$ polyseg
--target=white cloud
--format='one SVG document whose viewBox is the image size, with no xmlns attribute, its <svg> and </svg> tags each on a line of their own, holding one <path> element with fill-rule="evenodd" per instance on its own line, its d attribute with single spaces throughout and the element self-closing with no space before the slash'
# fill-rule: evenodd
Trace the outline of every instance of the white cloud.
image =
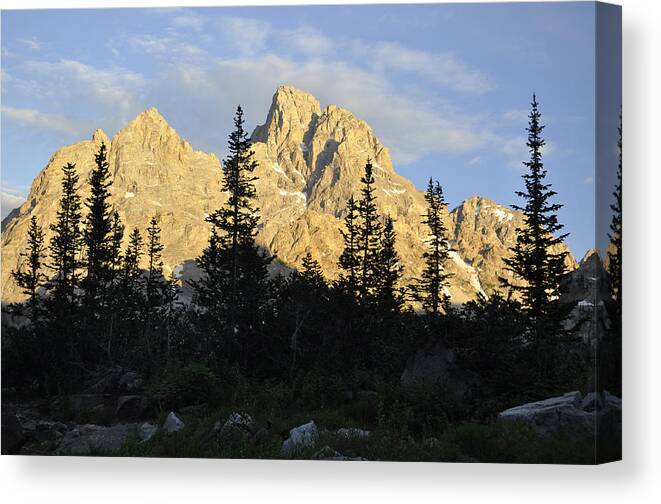
<svg viewBox="0 0 661 504">
<path fill-rule="evenodd" d="M 515 109 L 505 112 L 503 115 L 504 118 L 510 121 L 522 123 L 527 123 L 528 120 L 529 110 L 523 109 Z"/>
<path fill-rule="evenodd" d="M 41 49 L 41 45 L 39 41 L 34 37 L 30 37 L 32 38 L 24 39 L 18 39 L 18 42 L 24 46 L 32 50 L 37 50 Z"/>
<path fill-rule="evenodd" d="M 79 136 L 89 131 L 89 125 L 84 122 L 71 119 L 61 115 L 44 113 L 34 109 L 24 108 L 19 108 L 3 105 L 1 109 L 3 120 L 8 120 L 22 125 L 40 129 L 60 132 L 72 136 Z"/>
<path fill-rule="evenodd" d="M 164 56 L 169 59 L 184 58 L 183 59 L 201 57 L 205 52 L 200 48 L 192 44 L 173 37 L 157 37 L 149 35 L 136 35 L 127 39 L 127 41 L 132 47 L 137 48 L 151 55 Z"/>
<path fill-rule="evenodd" d="M 52 96 L 60 102 L 65 102 L 67 98 L 74 102 L 79 103 L 83 100 L 105 107 L 117 115 L 120 121 L 127 121 L 135 111 L 142 90 L 146 85 L 146 80 L 141 74 L 121 68 L 101 69 L 73 60 L 64 59 L 56 62 L 28 61 L 23 66 L 24 70 L 35 75 L 44 78 L 40 81 L 34 80 L 30 81 L 45 96 Z"/>
<path fill-rule="evenodd" d="M 335 45 L 333 41 L 314 28 L 308 27 L 303 27 L 293 30 L 283 30 L 278 33 L 277 37 L 290 49 L 298 53 L 309 56 L 320 57 L 335 52 Z"/>
<path fill-rule="evenodd" d="M 191 12 L 187 12 L 182 14 L 176 15 L 171 19 L 171 25 L 176 28 L 185 29 L 192 29 L 196 31 L 200 31 L 204 26 L 205 21 L 203 17 L 197 14 Z"/>
<path fill-rule="evenodd" d="M 24 203 L 26 199 L 26 191 L 22 188 L 15 188 L 3 183 L 0 189 L 0 219 L 4 219 L 11 211 Z"/>
<path fill-rule="evenodd" d="M 402 164 L 413 162 L 422 155 L 433 152 L 462 152 L 473 148 L 483 142 L 481 135 L 459 118 L 434 112 L 427 104 L 415 101 L 394 89 L 377 74 L 356 67 L 341 61 L 310 60 L 301 62 L 275 55 L 266 55 L 258 57 L 218 60 L 209 68 L 187 64 L 177 66 L 161 81 L 175 84 L 178 89 L 167 91 L 183 100 L 181 105 L 210 127 L 217 126 L 218 117 L 230 117 L 237 103 L 249 103 L 249 112 L 258 113 L 257 121 L 262 122 L 274 91 L 279 84 L 290 84 L 309 92 L 319 99 L 323 105 L 332 103 L 349 110 L 372 126 L 383 143 L 390 148 L 395 162 Z"/>
<path fill-rule="evenodd" d="M 232 48 L 235 54 L 254 54 L 262 50 L 266 47 L 267 38 L 269 37 L 271 28 L 269 24 L 260 20 L 248 18 L 227 16 L 219 19 L 219 28 L 226 44 Z"/>
<path fill-rule="evenodd" d="M 458 91 L 467 92 L 482 93 L 491 89 L 492 85 L 484 74 L 467 66 L 450 53 L 433 54 L 425 51 L 409 49 L 397 43 L 387 42 L 380 42 L 371 47 L 366 46 L 364 50 L 374 66 L 383 71 L 392 71 L 417 74 L 435 83 Z"/>
</svg>

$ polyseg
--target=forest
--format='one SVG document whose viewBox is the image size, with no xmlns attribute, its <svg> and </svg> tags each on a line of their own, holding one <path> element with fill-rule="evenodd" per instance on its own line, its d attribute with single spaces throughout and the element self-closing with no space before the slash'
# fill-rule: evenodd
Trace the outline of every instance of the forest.
<svg viewBox="0 0 661 504">
<path fill-rule="evenodd" d="M 428 232 L 422 277 L 404 285 L 392 217 L 378 212 L 372 162 L 366 158 L 361 186 L 347 202 L 341 231 L 345 248 L 337 260 L 341 273 L 337 279 L 326 279 L 315 257 L 308 251 L 300 270 L 271 276 L 267 267 L 276 259 L 254 242 L 260 220 L 253 154 L 241 107 L 237 108 L 226 157 L 221 164 L 226 203 L 208 216 L 209 241 L 196 261 L 201 275 L 188 283 L 194 293 L 191 303 L 181 301 L 181 280 L 164 274 L 159 219 L 155 216 L 141 228 L 125 229 L 111 202 L 112 178 L 105 145 L 100 145 L 89 180 L 80 181 L 73 163 L 62 167 L 63 176 L 56 222 L 49 223 L 53 236 L 48 244 L 35 216 L 30 223 L 28 246 L 12 276 L 27 300 L 2 308 L 2 402 L 57 401 L 89 392 L 95 384 L 130 371 L 141 378 L 146 401 L 138 417 L 162 420 L 172 410 L 188 425 L 177 437 L 159 433 L 146 444 L 132 437 L 122 448 L 121 455 L 156 456 L 277 458 L 289 428 L 313 420 L 322 428 L 321 441 L 336 453 L 371 460 L 417 460 L 591 463 L 595 457 L 594 441 L 578 442 L 566 438 L 540 439 L 526 428 L 497 422 L 499 411 L 577 390 L 583 393 L 606 391 L 621 398 L 621 297 L 622 293 L 621 128 L 619 150 L 618 185 L 614 188 L 607 267 L 609 296 L 604 302 L 609 322 L 600 329 L 597 345 L 585 344 L 576 333 L 584 321 L 568 323 L 575 304 L 563 301 L 567 252 L 553 252 L 566 237 L 558 217 L 561 199 L 548 180 L 542 157 L 545 143 L 539 103 L 533 94 L 527 130 L 528 159 L 520 188 L 514 192 L 526 222 L 502 267 L 513 275 L 501 279 L 503 292 L 455 306 L 448 295 L 450 276 L 446 267 L 452 247 L 442 215 L 448 210 L 441 181 L 430 179 L 425 193 L 426 213 L 420 217 Z M 401 374 L 418 351 L 439 346 L 450 349 L 465 379 L 461 392 L 443 383 L 402 383 Z M 241 436 L 208 438 L 215 422 L 233 412 L 247 415 L 262 427 L 250 439 Z M 367 429 L 371 436 L 338 437 L 338 428 Z M 618 458 L 616 443 L 606 439 L 601 459 Z M 290 456 L 310 459 L 312 451 L 302 450 Z M 79 195 L 80 184 L 89 184 L 89 197 Z M 95 423 L 91 410 L 87 423 Z"/>
</svg>

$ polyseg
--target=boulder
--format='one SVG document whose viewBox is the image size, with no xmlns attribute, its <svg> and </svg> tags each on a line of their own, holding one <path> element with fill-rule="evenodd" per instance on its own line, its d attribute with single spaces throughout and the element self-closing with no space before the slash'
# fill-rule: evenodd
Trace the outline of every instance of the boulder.
<svg viewBox="0 0 661 504">
<path fill-rule="evenodd" d="M 118 388 L 120 392 L 125 392 L 130 394 L 134 394 L 143 390 L 144 384 L 144 380 L 140 374 L 132 371 L 128 371 L 121 376 L 118 383 Z"/>
<path fill-rule="evenodd" d="M 113 426 L 107 427 L 95 425 L 81 425 L 74 428 L 67 432 L 62 439 L 57 449 L 57 455 L 74 455 L 111 454 L 120 450 L 128 438 L 130 431 L 130 426 L 125 424 L 118 424 Z"/>
<path fill-rule="evenodd" d="M 368 460 L 361 457 L 350 457 L 346 456 L 326 445 L 322 448 L 313 454 L 311 458 L 312 460 L 329 461 L 363 461 Z"/>
<path fill-rule="evenodd" d="M 358 428 L 341 428 L 336 431 L 336 434 L 349 438 L 366 438 L 370 435 L 370 431 L 365 430 Z"/>
<path fill-rule="evenodd" d="M 137 434 L 141 441 L 139 442 L 147 442 L 157 434 L 159 429 L 157 425 L 147 422 L 145 422 L 138 427 Z"/>
<path fill-rule="evenodd" d="M 281 451 L 283 456 L 293 456 L 299 451 L 309 448 L 313 448 L 316 444 L 319 438 L 319 434 L 317 426 L 314 421 L 310 421 L 310 422 L 294 428 L 289 431 L 289 436 L 283 443 Z"/>
<path fill-rule="evenodd" d="M 253 433 L 254 421 L 249 414 L 233 412 L 223 424 L 217 432 L 221 438 L 230 439 L 246 439 L 251 437 Z"/>
<path fill-rule="evenodd" d="M 17 452 L 25 441 L 25 436 L 24 431 L 17 417 L 13 412 L 3 411 L 1 417 L 1 432 L 2 454 L 13 454 Z"/>
<path fill-rule="evenodd" d="M 184 422 L 178 418 L 174 412 L 170 412 L 167 416 L 162 428 L 166 434 L 170 434 L 178 432 L 182 430 L 185 426 Z"/>
<path fill-rule="evenodd" d="M 594 438 L 597 434 L 606 436 L 615 435 L 621 430 L 621 402 L 618 407 L 618 398 L 608 395 L 599 396 L 588 394 L 584 397 L 577 390 L 560 396 L 514 407 L 499 413 L 498 421 L 514 421 L 523 423 L 529 426 L 539 435 L 545 437 L 559 435 L 573 439 L 579 439 Z M 600 404 L 604 405 L 598 410 Z"/>
<path fill-rule="evenodd" d="M 127 420 L 134 421 L 143 419 L 147 417 L 151 411 L 151 402 L 147 397 L 138 395 L 128 395 L 126 396 L 120 396 L 117 400 L 117 404 L 115 412 L 116 418 L 120 420 Z"/>
<path fill-rule="evenodd" d="M 460 401 L 470 396 L 472 389 L 480 385 L 480 379 L 475 373 L 462 369 L 456 364 L 455 352 L 439 342 L 433 348 L 420 350 L 409 360 L 400 380 L 403 386 L 428 385 L 439 385 L 445 388 L 449 395 L 454 399 Z"/>
</svg>

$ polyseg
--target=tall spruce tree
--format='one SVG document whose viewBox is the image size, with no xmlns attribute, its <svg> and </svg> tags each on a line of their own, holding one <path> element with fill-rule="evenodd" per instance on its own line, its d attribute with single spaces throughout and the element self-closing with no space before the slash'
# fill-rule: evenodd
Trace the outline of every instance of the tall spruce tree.
<svg viewBox="0 0 661 504">
<path fill-rule="evenodd" d="M 542 161 L 542 153 L 545 142 L 542 136 L 543 127 L 536 97 L 534 94 L 529 119 L 527 144 L 531 160 L 523 162 L 529 171 L 523 175 L 526 191 L 516 191 L 517 195 L 525 200 L 525 206 L 512 205 L 524 214 L 524 226 L 518 229 L 516 243 L 510 250 L 512 255 L 504 260 L 506 270 L 512 273 L 513 279 L 501 278 L 501 284 L 512 293 L 519 293 L 528 321 L 528 337 L 533 344 L 532 349 L 536 352 L 537 370 L 540 375 L 540 384 L 550 384 L 561 377 L 555 376 L 560 357 L 562 337 L 568 332 L 562 327 L 571 307 L 560 302 L 561 280 L 568 271 L 565 262 L 568 251 L 554 252 L 568 234 L 557 234 L 564 228 L 558 221 L 557 212 L 563 205 L 551 202 L 556 193 L 545 180 L 547 173 Z"/>
<path fill-rule="evenodd" d="M 152 216 L 147 231 L 147 255 L 148 263 L 145 292 L 147 301 L 148 311 L 159 305 L 164 283 L 162 253 L 164 249 L 160 236 L 161 230 L 156 216 Z"/>
<path fill-rule="evenodd" d="M 378 282 L 378 268 L 380 244 L 380 239 L 382 227 L 377 209 L 374 183 L 373 166 L 368 158 L 361 181 L 363 185 L 361 189 L 361 198 L 358 204 L 358 213 L 360 220 L 358 231 L 359 265 L 360 265 L 358 281 L 359 299 L 362 304 L 369 304 L 374 298 Z"/>
<path fill-rule="evenodd" d="M 399 313 L 403 307 L 404 301 L 404 296 L 399 285 L 403 274 L 403 267 L 401 264 L 399 255 L 396 249 L 396 234 L 394 228 L 394 222 L 391 216 L 387 216 L 383 228 L 380 239 L 380 247 L 376 264 L 376 271 L 377 287 L 375 296 L 377 305 L 380 311 L 387 313 Z"/>
<path fill-rule="evenodd" d="M 42 269 L 45 250 L 43 228 L 37 223 L 36 216 L 31 216 L 30 223 L 27 234 L 27 251 L 20 254 L 20 263 L 16 270 L 12 270 L 11 275 L 14 280 L 28 298 L 27 304 L 30 314 L 30 318 L 33 323 L 37 321 L 39 315 L 40 301 L 37 291 L 45 285 L 47 278 Z"/>
<path fill-rule="evenodd" d="M 342 271 L 338 280 L 338 286 L 340 290 L 354 299 L 358 299 L 358 274 L 360 267 L 359 249 L 358 206 L 352 194 L 347 203 L 346 214 L 344 218 L 344 229 L 340 230 L 344 244 L 344 248 L 337 263 Z"/>
<path fill-rule="evenodd" d="M 610 206 L 613 213 L 611 221 L 609 237 L 610 241 L 610 246 L 608 250 L 608 271 L 610 283 L 610 290 L 612 298 L 616 305 L 620 306 L 622 299 L 622 118 L 620 113 L 620 123 L 618 129 L 618 157 L 617 180 L 616 186 L 613 194 L 614 202 Z"/>
<path fill-rule="evenodd" d="M 358 248 L 359 244 L 358 235 L 358 205 L 352 194 L 347 202 L 347 212 L 344 218 L 344 229 L 340 229 L 344 246 L 338 262 L 341 272 L 338 281 L 338 286 L 340 290 L 354 299 L 358 299 L 358 273 L 360 266 L 360 260 L 358 254 Z"/>
<path fill-rule="evenodd" d="M 209 244 L 197 261 L 203 272 L 202 278 L 193 284 L 198 295 L 197 302 L 211 317 L 215 330 L 221 333 L 234 335 L 234 347 L 244 365 L 246 364 L 249 332 L 256 330 L 259 320 L 259 313 L 266 299 L 267 266 L 272 259 L 258 249 L 255 240 L 259 220 L 258 209 L 254 203 L 256 196 L 255 182 L 257 178 L 254 174 L 257 164 L 248 134 L 244 128 L 243 110 L 239 105 L 234 120 L 234 129 L 230 135 L 228 145 L 229 155 L 222 164 L 223 176 L 222 191 L 228 194 L 227 202 L 206 219 L 212 226 Z M 222 331 L 222 323 L 229 325 L 229 331 Z"/>
<path fill-rule="evenodd" d="M 610 300 L 606 300 L 605 304 L 610 322 L 604 333 L 604 339 L 598 343 L 598 380 L 597 387 L 600 392 L 603 388 L 621 397 L 622 392 L 622 230 L 622 116 L 620 112 L 620 123 L 618 129 L 618 154 L 617 181 L 613 195 L 614 201 L 610 206 L 612 213 L 609 236 L 610 241 L 608 249 L 608 268 Z"/>
<path fill-rule="evenodd" d="M 446 292 L 451 274 L 447 272 L 447 263 L 450 251 L 450 246 L 447 229 L 443 221 L 443 211 L 447 209 L 441 184 L 430 178 L 425 196 L 427 207 L 426 213 L 423 217 L 423 223 L 428 227 L 429 235 L 427 242 L 427 249 L 423 254 L 425 265 L 422 278 L 417 280 L 412 289 L 415 299 L 422 303 L 423 308 L 429 313 L 437 314 L 442 311 L 446 313 L 449 309 L 450 299 Z"/>
<path fill-rule="evenodd" d="M 81 228 L 81 201 L 78 191 L 79 178 L 74 164 L 68 163 L 63 168 L 63 175 L 61 195 L 55 223 L 50 226 L 52 233 L 49 250 L 50 262 L 48 266 L 54 273 L 48 287 L 52 294 L 49 304 L 52 312 L 51 316 L 56 319 L 65 314 L 72 314 L 72 308 L 77 301 L 77 290 L 80 280 L 81 256 L 83 241 L 83 234 Z"/>
<path fill-rule="evenodd" d="M 314 259 L 309 249 L 307 250 L 302 262 L 303 269 L 299 274 L 302 281 L 308 286 L 315 290 L 325 288 L 327 283 L 320 265 L 318 261 Z"/>
<path fill-rule="evenodd" d="M 95 166 L 92 170 L 89 177 L 90 194 L 86 201 L 86 206 L 88 210 L 84 237 L 86 276 L 83 282 L 85 311 L 90 321 L 103 316 L 107 306 L 111 284 L 115 275 L 115 268 L 116 240 L 115 233 L 119 226 L 112 208 L 109 189 L 112 185 L 106 147 L 102 142 L 95 157 Z"/>
</svg>

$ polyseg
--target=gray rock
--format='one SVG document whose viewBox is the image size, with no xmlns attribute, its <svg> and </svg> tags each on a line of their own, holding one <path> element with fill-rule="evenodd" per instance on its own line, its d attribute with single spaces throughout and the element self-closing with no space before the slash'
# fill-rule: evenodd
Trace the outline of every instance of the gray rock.
<svg viewBox="0 0 661 504">
<path fill-rule="evenodd" d="M 147 397 L 139 395 L 128 395 L 126 396 L 120 396 L 117 400 L 117 406 L 115 412 L 116 418 L 120 420 L 132 420 L 130 421 L 140 420 L 146 418 L 150 412 L 150 401 Z"/>
<path fill-rule="evenodd" d="M 130 426 L 125 424 L 118 424 L 113 426 L 107 427 L 95 425 L 84 425 L 78 426 L 66 433 L 62 439 L 57 449 L 57 454 L 62 455 L 90 455 L 95 453 L 104 454 L 111 454 L 119 451 L 127 440 L 130 430 Z"/>
<path fill-rule="evenodd" d="M 583 411 L 599 411 L 603 409 L 604 403 L 603 396 L 595 392 L 590 392 L 582 399 L 580 407 Z"/>
<path fill-rule="evenodd" d="M 128 371 L 121 376 L 118 383 L 118 387 L 120 392 L 126 392 L 132 394 L 143 390 L 144 384 L 144 380 L 140 374 L 132 371 Z"/>
<path fill-rule="evenodd" d="M 313 448 L 316 444 L 319 438 L 319 434 L 318 429 L 314 421 L 310 421 L 310 422 L 294 428 L 289 431 L 289 436 L 283 443 L 281 451 L 282 455 L 287 456 L 294 456 L 298 451 L 309 448 Z"/>
<path fill-rule="evenodd" d="M 166 434 L 170 434 L 178 432 L 182 430 L 185 426 L 184 422 L 176 416 L 175 412 L 170 412 L 166 418 L 162 428 Z"/>
<path fill-rule="evenodd" d="M 218 432 L 221 438 L 234 438 L 232 439 L 248 438 L 252 436 L 253 431 L 254 421 L 249 414 L 233 412 L 224 423 Z"/>
<path fill-rule="evenodd" d="M 446 388 L 449 395 L 456 400 L 462 400 L 470 396 L 471 390 L 480 385 L 480 379 L 475 373 L 459 368 L 456 363 L 456 357 L 453 350 L 446 348 L 442 343 L 437 343 L 433 348 L 419 351 L 409 360 L 400 380 L 403 386 L 426 385 L 439 385 Z"/>
<path fill-rule="evenodd" d="M 545 436 L 561 435 L 574 439 L 594 438 L 597 434 L 616 433 L 618 428 L 621 424 L 621 409 L 616 408 L 617 401 L 611 400 L 616 405 L 612 406 L 606 401 L 606 406 L 597 411 L 593 409 L 585 411 L 582 407 L 593 408 L 601 400 L 588 395 L 584 399 L 578 391 L 574 391 L 561 396 L 522 405 L 500 412 L 498 421 L 515 421 L 523 423 L 531 427 L 538 435 Z"/>
<path fill-rule="evenodd" d="M 358 428 L 341 428 L 336 431 L 336 434 L 349 438 L 366 438 L 370 436 L 370 431 L 365 430 Z"/>
<path fill-rule="evenodd" d="M 145 422 L 139 426 L 137 433 L 139 438 L 140 438 L 141 442 L 146 442 L 153 438 L 157 434 L 159 429 L 157 425 L 147 422 Z"/>
</svg>

